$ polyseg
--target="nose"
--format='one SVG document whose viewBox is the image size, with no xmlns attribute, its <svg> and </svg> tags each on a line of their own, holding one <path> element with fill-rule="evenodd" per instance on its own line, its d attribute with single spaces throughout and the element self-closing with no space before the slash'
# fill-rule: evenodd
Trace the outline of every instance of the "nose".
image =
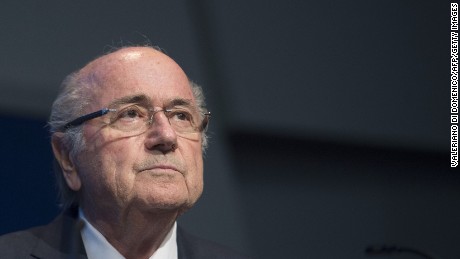
<svg viewBox="0 0 460 259">
<path fill-rule="evenodd" d="M 150 127 L 147 131 L 147 135 L 145 141 L 145 147 L 149 150 L 157 150 L 163 153 L 167 153 L 173 151 L 177 148 L 177 137 L 176 132 L 171 125 L 168 118 L 165 114 L 163 110 L 153 112 L 151 120 L 152 120 Z"/>
</svg>

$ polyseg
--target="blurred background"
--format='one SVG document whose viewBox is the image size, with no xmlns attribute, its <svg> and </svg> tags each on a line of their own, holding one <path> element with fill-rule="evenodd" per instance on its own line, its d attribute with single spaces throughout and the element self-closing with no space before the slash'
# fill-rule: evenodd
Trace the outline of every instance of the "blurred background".
<svg viewBox="0 0 460 259">
<path fill-rule="evenodd" d="M 379 1 L 241 0 L 61 1 L 3 0 L 0 6 L 0 234 L 47 223 L 59 212 L 52 170 L 52 157 L 46 125 L 51 104 L 64 77 L 113 47 L 150 42 L 161 47 L 178 62 L 192 79 L 204 87 L 209 109 L 213 112 L 210 128 L 211 142 L 205 158 L 205 192 L 197 205 L 179 220 L 185 228 L 196 235 L 227 245 L 256 258 L 369 258 L 363 251 L 369 245 L 397 245 L 416 248 L 436 254 L 443 258 L 460 258 L 460 203 L 460 174 L 450 168 L 450 6 L 448 1 Z M 410 255 L 395 255 L 381 258 L 417 258 Z"/>
</svg>

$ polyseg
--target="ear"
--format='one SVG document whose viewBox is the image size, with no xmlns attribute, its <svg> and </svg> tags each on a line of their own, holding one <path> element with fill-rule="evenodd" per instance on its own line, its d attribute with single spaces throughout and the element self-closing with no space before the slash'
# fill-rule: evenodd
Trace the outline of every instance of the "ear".
<svg viewBox="0 0 460 259">
<path fill-rule="evenodd" d="M 51 140 L 52 147 L 54 155 L 62 170 L 63 175 L 69 188 L 74 191 L 78 191 L 81 187 L 81 181 L 76 169 L 75 164 L 66 145 L 63 142 L 63 133 L 57 132 L 52 135 Z"/>
</svg>

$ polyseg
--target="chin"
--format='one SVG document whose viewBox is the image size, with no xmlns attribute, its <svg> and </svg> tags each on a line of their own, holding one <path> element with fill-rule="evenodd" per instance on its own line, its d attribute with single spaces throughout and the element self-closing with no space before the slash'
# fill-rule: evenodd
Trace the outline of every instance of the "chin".
<svg viewBox="0 0 460 259">
<path fill-rule="evenodd" d="M 140 202 L 139 206 L 144 208 L 146 210 L 151 210 L 155 212 L 162 211 L 180 211 L 187 210 L 194 205 L 192 204 L 194 203 L 189 202 L 188 198 L 184 197 L 161 197 L 155 196 L 157 197 L 151 197 L 147 199 L 143 200 L 140 200 Z"/>
<path fill-rule="evenodd" d="M 167 188 L 163 189 L 156 188 L 143 193 L 139 193 L 136 203 L 140 207 L 145 209 L 143 210 L 150 210 L 153 212 L 160 212 L 158 211 L 170 212 L 174 211 L 177 213 L 181 214 L 190 209 L 194 205 L 201 195 L 197 188 L 195 192 L 189 192 L 188 190 L 180 189 Z"/>
</svg>

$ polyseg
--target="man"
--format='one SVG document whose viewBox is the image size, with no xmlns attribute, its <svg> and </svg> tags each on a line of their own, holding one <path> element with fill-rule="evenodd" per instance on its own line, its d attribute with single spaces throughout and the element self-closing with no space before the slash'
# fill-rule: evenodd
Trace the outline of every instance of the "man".
<svg viewBox="0 0 460 259">
<path fill-rule="evenodd" d="M 202 152 L 206 145 L 205 129 L 210 115 L 205 109 L 201 88 L 190 81 L 180 67 L 171 58 L 151 47 L 126 47 L 96 59 L 64 80 L 62 90 L 53 105 L 49 123 L 52 134 L 51 144 L 59 168 L 57 177 L 63 199 L 64 213 L 48 225 L 7 235 L 0 238 L 0 258 L 206 258 L 240 258 L 237 254 L 221 246 L 190 236 L 176 225 L 176 218 L 193 206 L 202 193 L 203 185 L 203 167 Z"/>
</svg>

